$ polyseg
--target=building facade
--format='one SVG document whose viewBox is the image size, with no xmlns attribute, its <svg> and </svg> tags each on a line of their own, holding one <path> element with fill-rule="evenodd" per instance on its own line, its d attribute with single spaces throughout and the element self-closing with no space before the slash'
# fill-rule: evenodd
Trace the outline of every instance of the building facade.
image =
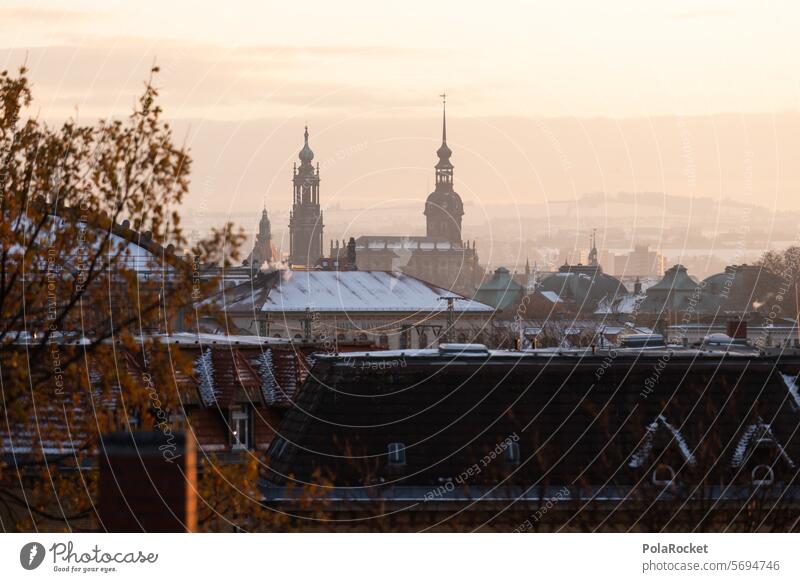
<svg viewBox="0 0 800 582">
<path fill-rule="evenodd" d="M 302 342 L 317 342 L 326 347 L 323 351 L 336 352 L 340 344 L 359 342 L 379 348 L 411 349 L 432 347 L 447 342 L 482 342 L 488 338 L 495 309 L 402 273 L 382 271 L 317 269 L 313 270 L 290 270 L 261 273 L 252 281 L 227 290 L 214 299 L 226 312 L 229 328 L 241 333 Z"/>
</svg>

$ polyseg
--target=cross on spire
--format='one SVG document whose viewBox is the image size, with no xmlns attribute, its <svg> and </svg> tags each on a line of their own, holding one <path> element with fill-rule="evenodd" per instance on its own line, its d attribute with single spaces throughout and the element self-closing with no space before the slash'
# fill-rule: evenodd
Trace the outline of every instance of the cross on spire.
<svg viewBox="0 0 800 582">
<path fill-rule="evenodd" d="M 442 99 L 443 107 L 443 118 L 442 139 L 444 145 L 446 142 L 446 96 L 447 98 L 446 92 L 439 95 Z"/>
</svg>

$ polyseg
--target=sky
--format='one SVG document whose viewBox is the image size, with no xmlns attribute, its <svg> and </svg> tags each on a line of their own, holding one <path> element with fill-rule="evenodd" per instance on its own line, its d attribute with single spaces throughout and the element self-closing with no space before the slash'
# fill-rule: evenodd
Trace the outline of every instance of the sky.
<svg viewBox="0 0 800 582">
<path fill-rule="evenodd" d="M 440 92 L 448 92 L 449 139 L 456 168 L 456 187 L 476 214 L 499 204 L 532 204 L 599 191 L 662 191 L 672 194 L 758 202 L 766 206 L 800 209 L 800 117 L 799 108 L 800 2 L 671 1 L 437 2 L 406 0 L 401 3 L 296 1 L 292 2 L 73 1 L 63 2 L 1 0 L 0 5 L 0 68 L 13 69 L 26 62 L 34 85 L 37 115 L 53 122 L 75 115 L 84 120 L 126 114 L 154 62 L 162 69 L 157 78 L 165 111 L 195 155 L 195 178 L 187 205 L 212 212 L 259 211 L 263 204 L 285 210 L 290 202 L 290 167 L 301 145 L 303 124 L 309 124 L 317 159 L 324 162 L 322 202 L 361 209 L 365 204 L 421 204 L 432 184 L 441 113 Z"/>
</svg>

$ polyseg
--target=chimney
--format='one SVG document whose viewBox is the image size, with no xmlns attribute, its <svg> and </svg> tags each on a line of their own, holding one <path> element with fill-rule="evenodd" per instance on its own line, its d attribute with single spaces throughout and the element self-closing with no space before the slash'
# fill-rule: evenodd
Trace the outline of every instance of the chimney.
<svg viewBox="0 0 800 582">
<path fill-rule="evenodd" d="M 99 445 L 99 509 L 100 527 L 109 532 L 191 532 L 196 530 L 196 453 L 193 439 L 181 433 L 171 433 L 167 435 L 159 431 L 145 432 L 114 432 L 101 437 Z"/>
<path fill-rule="evenodd" d="M 745 320 L 729 320 L 727 323 L 727 335 L 733 339 L 747 339 L 748 334 L 747 323 Z"/>
<path fill-rule="evenodd" d="M 347 244 L 347 262 L 348 260 L 350 270 L 357 270 L 356 257 L 356 242 L 354 237 L 350 237 L 350 238 Z"/>
<path fill-rule="evenodd" d="M 634 284 L 634 295 L 640 295 L 642 292 L 642 285 L 638 276 Z"/>
</svg>

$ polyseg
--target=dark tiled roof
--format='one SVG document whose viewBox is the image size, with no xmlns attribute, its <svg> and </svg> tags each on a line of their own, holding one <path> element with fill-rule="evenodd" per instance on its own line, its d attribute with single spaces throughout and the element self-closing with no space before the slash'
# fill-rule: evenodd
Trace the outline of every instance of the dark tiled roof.
<svg viewBox="0 0 800 582">
<path fill-rule="evenodd" d="M 721 486 L 715 497 L 730 484 L 749 484 L 754 463 L 770 465 L 777 483 L 792 484 L 800 461 L 800 414 L 793 379 L 800 369 L 800 355 L 773 357 L 746 351 L 738 355 L 690 351 L 648 350 L 565 354 L 496 352 L 489 356 L 442 357 L 434 350 L 354 356 L 349 359 L 321 358 L 279 431 L 282 438 L 273 442 L 265 490 L 268 498 L 280 499 L 282 487 L 293 481 L 313 482 L 317 474 L 330 478 L 336 486 L 331 496 L 363 491 L 369 496 L 392 487 L 437 488 L 476 467 L 458 486 L 577 487 L 616 488 L 653 487 L 653 470 L 661 464 L 670 465 L 676 483 Z M 391 466 L 387 455 L 389 443 L 402 443 L 405 448 L 405 466 Z M 753 426 L 769 426 L 773 439 L 745 438 Z M 520 463 L 515 464 L 506 458 L 509 439 L 519 444 Z M 738 455 L 748 459 L 745 464 L 734 462 Z"/>
</svg>

